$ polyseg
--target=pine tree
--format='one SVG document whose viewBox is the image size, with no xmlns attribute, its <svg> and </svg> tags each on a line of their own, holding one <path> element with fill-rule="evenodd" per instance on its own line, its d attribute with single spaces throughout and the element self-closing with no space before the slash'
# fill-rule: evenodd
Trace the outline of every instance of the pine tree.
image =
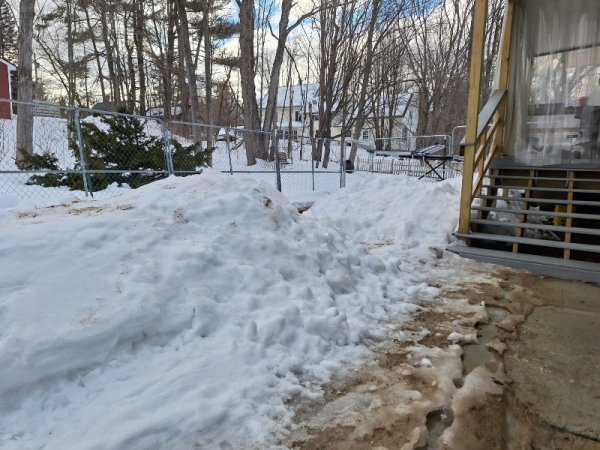
<svg viewBox="0 0 600 450">
<path fill-rule="evenodd" d="M 161 137 L 147 135 L 144 122 L 135 117 L 123 116 L 100 116 L 100 124 L 96 121 L 83 121 L 81 126 L 87 170 L 108 170 L 122 171 L 126 173 L 95 173 L 89 176 L 94 190 L 102 190 L 115 181 L 120 185 L 126 184 L 132 188 L 136 188 L 143 185 L 166 177 L 165 173 L 157 172 L 166 170 L 164 145 Z M 206 165 L 210 157 L 210 151 L 200 151 L 198 143 L 185 147 L 172 138 L 173 164 L 179 171 L 194 171 Z M 83 189 L 81 176 L 77 176 L 70 183 L 71 189 Z M 77 162 L 76 168 L 82 167 L 79 160 L 79 148 L 74 141 L 71 146 Z M 132 173 L 131 171 L 150 171 L 146 173 Z"/>
<path fill-rule="evenodd" d="M 0 0 L 0 57 L 15 64 L 17 59 L 17 26 L 15 17 L 11 9 L 6 0 Z"/>
<path fill-rule="evenodd" d="M 163 138 L 149 135 L 146 131 L 144 122 L 136 117 L 100 115 L 98 120 L 84 120 L 81 124 L 81 129 L 86 169 L 92 171 L 115 171 L 110 173 L 94 172 L 89 175 L 90 185 L 94 191 L 105 189 L 111 184 L 116 182 L 119 186 L 124 185 L 134 188 L 167 177 Z M 185 147 L 172 138 L 171 145 L 173 164 L 177 171 L 192 173 L 208 165 L 212 150 L 199 151 L 199 143 Z M 39 184 L 47 187 L 66 186 L 73 190 L 84 190 L 83 178 L 80 173 L 69 173 L 67 174 L 56 174 L 34 175 L 29 179 L 28 184 Z M 49 155 L 33 155 L 26 157 L 25 165 L 28 170 L 59 170 L 57 158 Z M 82 166 L 79 147 L 76 141 L 71 141 L 70 146 L 76 161 L 74 169 L 79 171 Z"/>
</svg>

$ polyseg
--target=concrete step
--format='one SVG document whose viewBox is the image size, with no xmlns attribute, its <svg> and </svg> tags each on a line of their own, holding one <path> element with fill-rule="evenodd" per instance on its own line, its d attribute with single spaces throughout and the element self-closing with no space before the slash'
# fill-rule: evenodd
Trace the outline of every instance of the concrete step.
<svg viewBox="0 0 600 450">
<path fill-rule="evenodd" d="M 507 175 L 502 173 L 497 175 L 488 175 L 489 178 L 504 180 L 527 180 L 531 179 L 535 181 L 566 181 L 569 179 L 568 176 L 560 177 L 555 177 L 551 176 L 547 177 L 541 176 L 514 175 Z M 579 177 L 575 175 L 572 181 L 579 182 L 600 183 L 600 178 L 591 178 Z"/>
<path fill-rule="evenodd" d="M 535 186 L 530 187 L 526 186 L 506 185 L 502 184 L 485 184 L 481 186 L 484 188 L 508 189 L 521 190 L 526 190 L 544 192 L 553 192 L 570 193 L 568 192 L 579 193 L 596 194 L 600 195 L 600 190 L 594 189 L 581 189 L 573 188 L 575 189 L 563 188 L 537 187 Z"/>
<path fill-rule="evenodd" d="M 535 246 L 552 248 L 565 249 L 595 253 L 600 253 L 600 245 L 585 244 L 550 240 L 530 238 L 484 233 L 460 233 L 456 232 L 455 236 L 466 239 L 486 241 L 512 243 Z"/>
<path fill-rule="evenodd" d="M 527 270 L 551 277 L 587 281 L 600 283 L 600 264 L 596 263 L 572 260 L 542 256 L 479 248 L 456 244 L 447 248 L 448 251 L 455 253 L 463 257 L 489 263 L 503 265 Z"/>
<path fill-rule="evenodd" d="M 559 226 L 544 224 L 527 223 L 503 221 L 484 219 L 471 219 L 472 224 L 488 226 L 495 226 L 509 228 L 516 228 L 531 229 L 543 231 L 550 231 L 562 233 L 582 234 L 600 236 L 600 228 L 593 228 L 573 227 Z"/>
<path fill-rule="evenodd" d="M 528 198 L 514 197 L 507 197 L 495 195 L 479 195 L 475 197 L 477 198 L 486 199 L 490 200 L 519 201 L 531 203 L 550 204 L 562 204 L 567 205 L 569 204 L 581 206 L 595 206 L 600 207 L 600 201 L 592 201 L 574 200 L 570 201 L 567 199 L 558 199 L 538 198 L 532 197 Z"/>
<path fill-rule="evenodd" d="M 517 215 L 539 216 L 554 217 L 560 217 L 577 219 L 596 220 L 600 220 L 600 214 L 583 214 L 563 212 L 553 211 L 545 211 L 527 210 L 507 208 L 472 206 L 472 211 L 499 212 Z"/>
</svg>

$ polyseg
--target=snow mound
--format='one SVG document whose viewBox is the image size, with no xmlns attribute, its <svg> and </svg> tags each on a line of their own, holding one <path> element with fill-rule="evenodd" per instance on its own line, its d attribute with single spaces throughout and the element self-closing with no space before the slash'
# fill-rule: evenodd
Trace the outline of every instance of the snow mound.
<svg viewBox="0 0 600 450">
<path fill-rule="evenodd" d="M 413 258 L 427 258 L 433 255 L 438 257 L 443 250 L 453 239 L 452 234 L 458 222 L 460 191 L 460 179 L 452 179 L 434 183 L 421 181 L 407 176 L 385 176 L 372 174 L 361 183 L 357 183 L 336 194 L 319 200 L 308 212 L 310 216 L 329 219 L 348 234 L 374 248 L 388 249 L 393 253 L 410 251 Z"/>
<path fill-rule="evenodd" d="M 1 225 L 0 259 L 4 271 L 0 287 L 0 436 L 3 448 L 151 448 L 176 446 L 210 448 L 261 448 L 278 438 L 277 432 L 291 421 L 286 401 L 298 395 L 314 395 L 324 381 L 368 354 L 368 345 L 385 337 L 385 323 L 398 320 L 418 308 L 409 302 L 419 296 L 423 289 L 407 290 L 406 281 L 397 270 L 334 227 L 302 215 L 278 192 L 264 184 L 207 170 L 202 175 L 162 180 L 109 200 L 77 203 L 25 213 L 5 212 Z M 440 195 L 454 187 L 440 184 Z"/>
</svg>

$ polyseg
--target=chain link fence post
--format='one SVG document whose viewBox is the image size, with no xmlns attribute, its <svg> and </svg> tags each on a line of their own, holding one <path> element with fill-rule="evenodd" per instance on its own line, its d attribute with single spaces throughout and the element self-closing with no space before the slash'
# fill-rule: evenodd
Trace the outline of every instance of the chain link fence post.
<svg viewBox="0 0 600 450">
<path fill-rule="evenodd" d="M 342 138 L 340 146 L 340 188 L 344 188 L 346 183 L 345 184 L 346 178 L 346 173 L 345 169 L 346 164 L 345 159 L 345 141 L 343 135 Z"/>
<path fill-rule="evenodd" d="M 166 123 L 161 120 L 162 134 L 163 143 L 166 169 L 169 175 L 173 175 L 174 171 L 172 155 L 170 142 L 169 135 L 169 130 Z"/>
<path fill-rule="evenodd" d="M 84 189 L 86 197 L 91 195 L 93 198 L 93 193 L 91 185 L 87 171 L 87 163 L 85 155 L 84 145 L 82 132 L 81 125 L 80 112 L 79 108 L 75 106 L 73 110 L 73 114 L 76 130 L 77 137 L 77 141 L 80 157 L 81 172 L 83 180 Z"/>
<path fill-rule="evenodd" d="M 230 140 L 231 142 L 232 137 L 230 134 L 230 128 L 225 128 L 225 134 L 226 148 L 228 156 L 229 169 L 230 175 L 233 175 L 233 171 L 231 153 L 231 145 Z"/>
<path fill-rule="evenodd" d="M 312 140 L 311 157 L 311 169 L 312 187 L 312 191 L 315 191 L 315 147 L 314 136 L 310 139 Z"/>
<path fill-rule="evenodd" d="M 279 134 L 276 130 L 274 137 L 275 142 L 274 143 L 275 162 L 276 172 L 276 184 L 278 192 L 282 192 L 281 173 L 281 167 L 279 153 Z"/>
</svg>

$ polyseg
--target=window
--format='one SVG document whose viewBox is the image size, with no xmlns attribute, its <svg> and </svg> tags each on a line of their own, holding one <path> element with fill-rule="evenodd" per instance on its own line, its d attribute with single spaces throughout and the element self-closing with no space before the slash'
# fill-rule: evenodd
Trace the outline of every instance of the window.
<svg viewBox="0 0 600 450">
<path fill-rule="evenodd" d="M 292 140 L 296 140 L 298 137 L 298 131 L 297 129 L 293 129 L 291 135 Z M 283 139 L 289 139 L 290 134 L 289 131 L 290 130 L 284 130 L 283 133 Z"/>
<path fill-rule="evenodd" d="M 294 120 L 297 122 L 302 122 L 303 118 L 303 113 L 302 115 L 301 111 L 295 111 L 295 116 Z"/>
<path fill-rule="evenodd" d="M 529 165 L 550 165 L 570 163 L 585 164 L 583 160 L 596 159 L 600 153 L 600 142 L 598 138 L 600 127 L 600 47 L 597 42 L 600 31 L 600 1 L 577 3 L 576 7 L 570 2 L 524 2 L 523 13 L 516 17 L 516 24 L 520 36 L 519 49 L 511 58 L 512 95 L 511 120 L 506 132 L 507 142 L 504 148 L 509 155 Z"/>
<path fill-rule="evenodd" d="M 368 130 L 363 130 L 362 133 L 362 139 L 364 140 L 368 140 L 369 138 L 369 134 Z"/>
</svg>

